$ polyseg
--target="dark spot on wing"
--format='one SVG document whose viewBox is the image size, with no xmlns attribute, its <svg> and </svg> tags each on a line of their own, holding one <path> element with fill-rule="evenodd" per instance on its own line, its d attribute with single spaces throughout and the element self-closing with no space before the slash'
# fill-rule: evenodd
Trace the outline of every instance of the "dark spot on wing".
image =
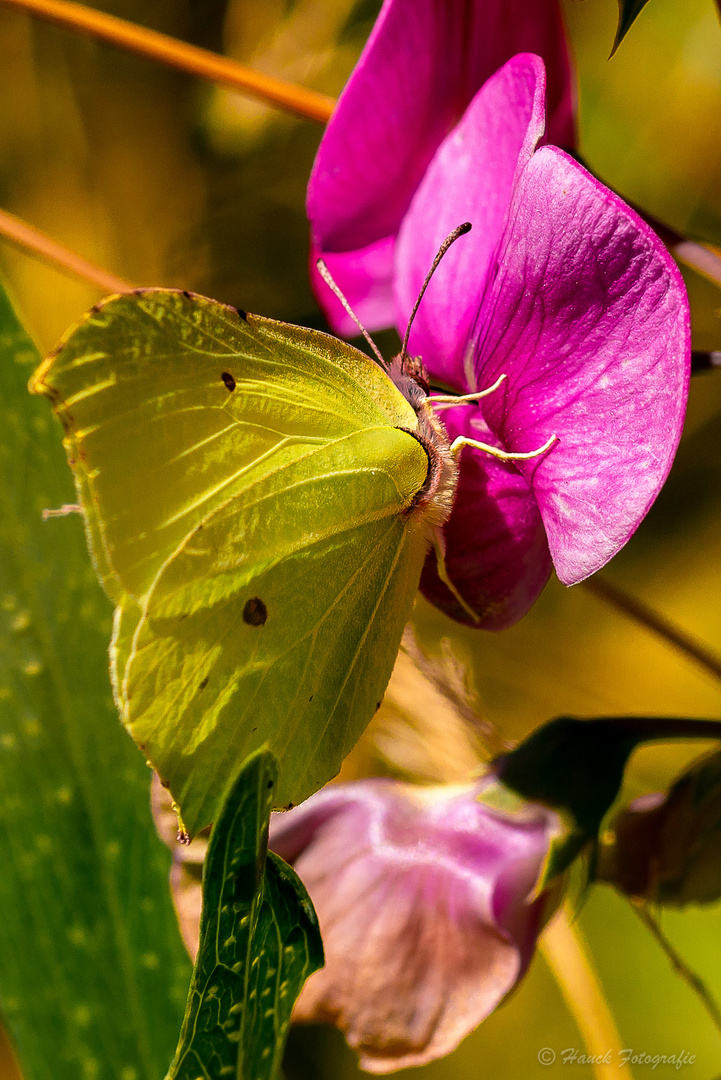
<svg viewBox="0 0 721 1080">
<path fill-rule="evenodd" d="M 378 701 L 376 705 L 376 712 L 380 709 L 382 701 Z"/>
<path fill-rule="evenodd" d="M 209 677 L 205 677 L 199 684 L 198 690 L 203 690 L 207 686 L 209 681 Z"/>
<path fill-rule="evenodd" d="M 247 322 L 248 320 L 247 313 L 242 309 L 236 307 L 235 309 L 237 313 L 241 320 Z"/>
<path fill-rule="evenodd" d="M 292 802 L 287 803 L 282 809 L 286 811 L 288 811 L 294 808 L 295 804 Z"/>
<path fill-rule="evenodd" d="M 233 392 L 236 388 L 236 384 L 235 380 L 232 375 L 228 371 L 223 371 L 221 377 L 223 382 L 229 392 Z"/>
<path fill-rule="evenodd" d="M 269 780 L 267 783 L 267 788 L 269 789 L 273 787 L 274 782 L 273 780 Z"/>
<path fill-rule="evenodd" d="M 309 700 L 309 703 L 312 702 L 314 696 L 315 695 L 311 694 L 308 700 Z"/>
<path fill-rule="evenodd" d="M 183 290 L 182 294 L 187 300 L 191 300 L 192 298 L 192 293 L 187 290 Z"/>
<path fill-rule="evenodd" d="M 268 614 L 266 604 L 258 597 L 253 597 L 247 601 L 244 607 L 242 615 L 243 621 L 250 626 L 261 626 L 265 624 Z"/>
</svg>

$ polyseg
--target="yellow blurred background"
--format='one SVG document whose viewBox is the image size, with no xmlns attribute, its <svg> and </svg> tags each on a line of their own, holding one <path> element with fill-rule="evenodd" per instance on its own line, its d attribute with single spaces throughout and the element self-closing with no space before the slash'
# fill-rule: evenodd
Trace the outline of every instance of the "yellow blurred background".
<svg viewBox="0 0 721 1080">
<path fill-rule="evenodd" d="M 187 287 L 262 314 L 322 326 L 308 284 L 304 191 L 321 129 L 171 70 L 0 8 L 0 205 L 38 226 L 72 249 L 137 284 Z M 599 176 L 645 210 L 688 236 L 721 245 L 721 26 L 714 0 L 650 0 L 616 55 L 609 60 L 617 12 L 616 0 L 564 0 L 564 11 L 579 74 L 581 153 Z M 504 737 L 516 739 L 553 715 L 652 714 L 721 717 L 721 686 L 713 677 L 580 586 L 568 590 L 553 581 L 533 611 L 517 627 L 498 636 L 463 630 L 419 600 L 413 622 L 424 647 L 437 652 L 445 638 L 468 666 L 485 716 Z M 604 574 L 721 652 L 721 373 L 694 378 L 685 436 L 668 485 L 635 537 Z M 378 0 L 144 0 L 109 0 L 102 9 L 235 57 L 273 74 L 337 95 L 379 10 Z M 650 1054 L 686 1051 L 697 1059 L 679 1072 L 690 1080 L 711 1080 L 721 1074 L 721 1041 L 696 998 L 679 979 L 626 902 L 601 887 L 591 891 L 579 914 L 625 1045 Z M 414 1072 L 418 1078 L 551 1078 L 563 1065 L 541 1066 L 537 1051 L 583 1045 L 549 971 L 540 957 L 518 992 L 447 1060 Z M 100 294 L 0 240 L 0 270 L 31 333 L 44 352 Z M 721 907 L 661 915 L 663 925 L 675 945 L 721 998 Z M 289 1080 L 348 1078 L 359 1073 L 340 1036 L 324 1028 L 294 1033 L 286 1062 Z M 673 745 L 638 753 L 628 775 L 627 797 L 662 787 L 703 747 Z M 690 274 L 696 347 L 721 349 L 721 292 Z M 367 740 L 346 769 L 361 776 L 374 758 Z M 674 1067 L 658 1066 L 655 1076 L 670 1076 Z M 590 1076 L 590 1068 L 576 1064 L 573 1074 Z"/>
</svg>

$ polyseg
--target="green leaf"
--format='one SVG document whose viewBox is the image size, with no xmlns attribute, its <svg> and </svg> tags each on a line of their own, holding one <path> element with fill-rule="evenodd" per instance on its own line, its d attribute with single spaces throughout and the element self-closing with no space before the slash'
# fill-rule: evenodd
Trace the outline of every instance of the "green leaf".
<svg viewBox="0 0 721 1080">
<path fill-rule="evenodd" d="M 88 560 L 82 520 L 77 514 L 43 522 L 41 511 L 74 501 L 72 485 L 56 424 L 43 402 L 29 396 L 26 381 L 39 358 L 0 289 L 0 660 L 0 996 L 5 1019 L 20 1054 L 25 1080 L 155 1080 L 166 1071 L 177 1038 L 190 971 L 166 885 L 170 858 L 155 834 L 149 808 L 149 771 L 117 719 L 108 679 L 106 645 L 111 612 Z"/>
<path fill-rule="evenodd" d="M 203 873 L 203 903 L 199 947 L 180 1043 L 167 1080 L 219 1080 L 225 1076 L 245 1080 L 274 1080 L 278 1073 L 293 1004 L 308 975 L 323 965 L 323 951 L 316 915 L 304 887 L 292 869 L 273 853 L 267 854 L 267 831 L 278 767 L 271 753 L 261 749 L 250 758 L 229 790 L 219 818 L 213 828 Z"/>
<path fill-rule="evenodd" d="M 170 290 L 142 290 L 107 301 L 86 315 L 36 374 L 32 389 L 49 397 L 66 430 L 65 442 L 84 509 L 96 570 L 118 606 L 111 654 L 115 693 L 123 720 L 172 793 L 191 835 L 216 819 L 221 795 L 240 762 L 266 743 L 279 761 L 278 807 L 303 800 L 335 775 L 382 699 L 411 609 L 433 526 L 433 503 L 422 497 L 431 458 L 417 437 L 420 422 L 414 410 L 378 363 L 330 336 L 242 313 L 210 299 Z"/>
<path fill-rule="evenodd" d="M 619 10 L 619 16 L 616 36 L 612 50 L 611 55 L 615 53 L 626 34 L 643 8 L 649 0 L 618 0 Z"/>
</svg>

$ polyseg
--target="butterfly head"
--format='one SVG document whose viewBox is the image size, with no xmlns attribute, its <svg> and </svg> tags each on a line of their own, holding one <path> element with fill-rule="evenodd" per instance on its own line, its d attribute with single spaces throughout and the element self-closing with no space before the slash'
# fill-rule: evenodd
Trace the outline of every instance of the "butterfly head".
<svg viewBox="0 0 721 1080">
<path fill-rule="evenodd" d="M 389 363 L 388 374 L 398 389 L 414 409 L 417 414 L 427 399 L 430 389 L 425 368 L 420 357 L 398 355 Z"/>
</svg>

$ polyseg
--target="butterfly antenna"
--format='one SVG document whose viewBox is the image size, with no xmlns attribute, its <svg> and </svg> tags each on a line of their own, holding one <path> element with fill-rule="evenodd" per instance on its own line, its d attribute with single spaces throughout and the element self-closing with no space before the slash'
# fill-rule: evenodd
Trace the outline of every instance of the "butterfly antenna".
<svg viewBox="0 0 721 1080">
<path fill-rule="evenodd" d="M 380 351 L 368 332 L 361 323 L 351 308 L 349 303 L 332 277 L 323 259 L 319 258 L 316 262 L 316 266 L 322 278 L 341 303 L 347 313 L 356 325 L 365 339 L 372 349 L 381 367 L 387 372 L 388 366 Z"/>
<path fill-rule="evenodd" d="M 400 366 L 402 371 L 407 352 L 408 344 L 413 322 L 427 287 L 433 275 L 445 254 L 452 244 L 461 236 L 469 232 L 472 227 L 471 222 L 465 222 L 452 231 L 442 243 L 437 253 L 420 291 L 409 319 L 404 337 L 400 355 Z"/>
</svg>

